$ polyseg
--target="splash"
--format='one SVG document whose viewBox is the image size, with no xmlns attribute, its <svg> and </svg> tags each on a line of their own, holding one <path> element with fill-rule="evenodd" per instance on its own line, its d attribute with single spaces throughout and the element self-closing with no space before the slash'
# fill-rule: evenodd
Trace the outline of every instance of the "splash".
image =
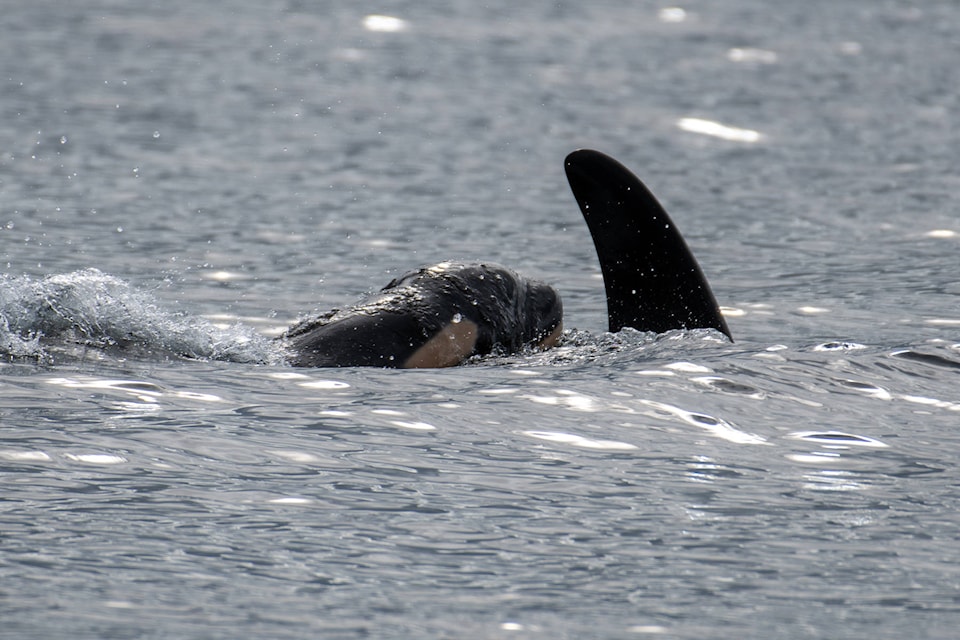
<svg viewBox="0 0 960 640">
<path fill-rule="evenodd" d="M 148 294 L 133 287 L 125 281 L 93 268 L 36 279 L 25 276 L 0 275 L 0 354 L 15 358 L 53 359 L 49 350 L 72 345 L 80 345 L 101 348 L 136 348 L 151 353 L 199 359 L 278 364 L 283 360 L 282 347 L 241 323 L 223 329 L 199 318 L 165 310 Z"/>
</svg>

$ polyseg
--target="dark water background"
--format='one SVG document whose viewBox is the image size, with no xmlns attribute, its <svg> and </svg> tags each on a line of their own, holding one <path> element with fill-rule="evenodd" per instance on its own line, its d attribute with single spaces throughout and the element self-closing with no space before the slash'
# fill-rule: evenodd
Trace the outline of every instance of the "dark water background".
<svg viewBox="0 0 960 640">
<path fill-rule="evenodd" d="M 55 2 L 7 3 L 0 15 L 0 301 L 0 349 L 14 357 L 0 367 L 0 636 L 14 638 L 293 638 L 954 637 L 960 620 L 960 390 L 960 232 L 956 201 L 960 155 L 960 4 L 860 0 L 784 3 L 734 0 L 668 6 L 649 2 L 225 3 Z M 348 303 L 408 268 L 449 258 L 493 260 L 554 283 L 564 296 L 568 342 L 554 353 L 499 358 L 444 371 L 298 370 L 280 365 L 267 339 L 302 314 Z M 702 263 L 738 342 L 727 344 L 711 333 L 605 336 L 604 297 L 592 245 L 563 177 L 562 158 L 575 147 L 599 148 L 632 167 L 662 200 Z M 90 333 L 135 338 L 127 349 L 40 344 L 25 326 L 49 331 L 65 323 Z"/>
</svg>

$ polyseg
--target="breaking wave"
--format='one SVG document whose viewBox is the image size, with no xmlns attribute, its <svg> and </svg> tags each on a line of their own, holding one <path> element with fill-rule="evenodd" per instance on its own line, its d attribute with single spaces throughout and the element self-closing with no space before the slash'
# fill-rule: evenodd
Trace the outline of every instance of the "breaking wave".
<svg viewBox="0 0 960 640">
<path fill-rule="evenodd" d="M 225 329 L 203 319 L 163 309 L 153 297 L 118 278 L 91 268 L 83 270 L 37 278 L 0 275 L 0 354 L 13 358 L 52 359 L 52 351 L 79 345 L 98 348 L 132 348 L 159 355 L 250 363 L 280 364 L 284 358 L 282 345 L 239 323 Z"/>
</svg>

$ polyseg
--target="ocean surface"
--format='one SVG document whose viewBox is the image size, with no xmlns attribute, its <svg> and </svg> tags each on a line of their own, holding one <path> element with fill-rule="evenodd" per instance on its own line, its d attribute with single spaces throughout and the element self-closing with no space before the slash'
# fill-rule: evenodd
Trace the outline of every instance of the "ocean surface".
<svg viewBox="0 0 960 640">
<path fill-rule="evenodd" d="M 228 3 L 37 0 L 4 4 L 0 27 L 0 637 L 21 639 L 258 638 L 955 638 L 960 624 L 960 472 L 960 6 L 957 2 L 696 0 L 672 6 L 646 0 L 332 3 L 291 0 Z M 298 319 L 348 304 L 408 269 L 448 259 L 495 261 L 553 284 L 564 297 L 566 336 L 554 351 L 485 358 L 447 370 L 293 369 L 273 338 Z M 590 238 L 562 172 L 565 154 L 581 147 L 601 149 L 633 169 L 666 206 L 706 272 L 737 342 L 711 331 L 607 334 L 603 286 Z"/>
</svg>

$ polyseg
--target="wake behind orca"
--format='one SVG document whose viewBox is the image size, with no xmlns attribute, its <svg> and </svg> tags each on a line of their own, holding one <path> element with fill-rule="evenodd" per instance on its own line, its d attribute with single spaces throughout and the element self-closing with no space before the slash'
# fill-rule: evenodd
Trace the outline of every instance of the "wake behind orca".
<svg viewBox="0 0 960 640">
<path fill-rule="evenodd" d="M 411 272 L 388 284 L 379 294 L 344 311 L 336 311 L 297 324 L 281 336 L 292 353 L 289 361 L 293 366 L 316 367 L 374 366 L 404 368 L 453 366 L 475 355 L 516 352 L 525 347 L 548 348 L 558 343 L 562 330 L 562 304 L 558 292 L 545 283 L 527 279 L 500 265 L 443 263 Z M 635 175 L 614 159 L 594 150 L 575 150 L 564 161 L 568 181 L 593 238 L 605 284 L 610 332 L 626 327 L 659 333 L 674 329 L 713 328 L 733 339 L 704 275 L 682 237 L 658 201 Z"/>
</svg>

